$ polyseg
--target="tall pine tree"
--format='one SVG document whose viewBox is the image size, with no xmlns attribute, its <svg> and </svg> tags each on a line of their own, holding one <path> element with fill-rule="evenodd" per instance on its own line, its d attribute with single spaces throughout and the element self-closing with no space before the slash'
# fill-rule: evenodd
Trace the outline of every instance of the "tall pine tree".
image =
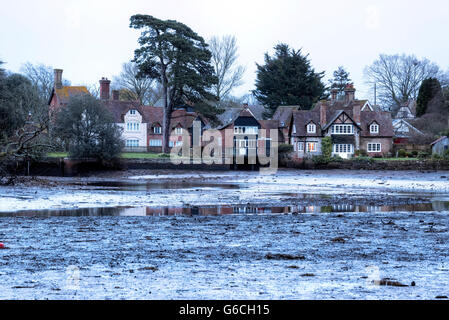
<svg viewBox="0 0 449 320">
<path fill-rule="evenodd" d="M 417 105 L 416 116 L 419 117 L 423 116 L 428 110 L 429 104 L 434 97 L 438 94 L 442 92 L 441 84 L 438 79 L 434 78 L 428 78 L 423 81 L 420 87 L 418 96 L 417 101 Z"/>
<path fill-rule="evenodd" d="M 340 97 L 344 95 L 344 90 L 346 86 L 347 85 L 351 83 L 351 79 L 349 78 L 350 74 L 343 68 L 345 67 L 340 66 L 333 74 L 333 79 L 329 80 L 330 86 L 330 90 L 336 90 L 337 92 L 337 97 Z"/>
<path fill-rule="evenodd" d="M 322 81 L 325 72 L 316 73 L 312 67 L 309 60 L 308 55 L 303 55 L 301 51 L 292 49 L 286 44 L 280 44 L 275 47 L 275 53 L 273 57 L 266 53 L 264 65 L 257 65 L 257 71 L 256 88 L 253 92 L 255 96 L 266 108 L 265 117 L 271 117 L 278 106 L 295 105 L 300 105 L 302 109 L 310 109 L 319 99 L 324 98 L 326 89 Z"/>
<path fill-rule="evenodd" d="M 209 100 L 216 100 L 215 96 L 210 93 L 212 86 L 218 82 L 211 61 L 212 56 L 204 39 L 183 23 L 172 20 L 161 20 L 148 15 L 133 15 L 131 19 L 130 27 L 142 31 L 139 40 L 140 47 L 135 52 L 134 62 L 138 65 L 140 75 L 160 81 L 162 89 L 162 99 L 164 106 L 163 135 L 163 149 L 164 153 L 169 153 L 170 119 L 173 108 L 178 104 L 182 104 L 188 101 L 198 103 Z"/>
</svg>

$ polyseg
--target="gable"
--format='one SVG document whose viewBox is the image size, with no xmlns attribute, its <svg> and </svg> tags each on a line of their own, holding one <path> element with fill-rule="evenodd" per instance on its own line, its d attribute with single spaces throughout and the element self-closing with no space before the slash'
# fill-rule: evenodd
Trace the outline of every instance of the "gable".
<svg viewBox="0 0 449 320">
<path fill-rule="evenodd" d="M 241 116 L 234 121 L 234 125 L 237 126 L 242 126 L 261 127 L 260 123 L 253 117 L 249 117 Z"/>
<path fill-rule="evenodd" d="M 368 100 L 361 109 L 361 111 L 368 111 L 367 109 L 369 109 L 369 111 L 373 111 L 374 111 L 374 110 L 370 103 L 369 102 Z"/>
</svg>

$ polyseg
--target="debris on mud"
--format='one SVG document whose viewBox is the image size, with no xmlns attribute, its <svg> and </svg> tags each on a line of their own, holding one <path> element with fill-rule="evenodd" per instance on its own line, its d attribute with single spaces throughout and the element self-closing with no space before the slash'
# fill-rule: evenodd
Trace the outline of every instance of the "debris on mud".
<svg viewBox="0 0 449 320">
<path fill-rule="evenodd" d="M 346 240 L 342 237 L 335 237 L 337 238 L 333 238 L 331 241 L 334 243 L 346 243 Z"/>
<path fill-rule="evenodd" d="M 403 287 L 410 287 L 398 281 L 388 278 L 384 278 L 380 280 L 374 280 L 371 282 L 375 285 L 380 286 L 386 286 Z"/>
<path fill-rule="evenodd" d="M 265 258 L 269 260 L 305 260 L 305 257 L 301 255 L 282 254 L 272 254 L 270 253 L 266 255 Z"/>
</svg>

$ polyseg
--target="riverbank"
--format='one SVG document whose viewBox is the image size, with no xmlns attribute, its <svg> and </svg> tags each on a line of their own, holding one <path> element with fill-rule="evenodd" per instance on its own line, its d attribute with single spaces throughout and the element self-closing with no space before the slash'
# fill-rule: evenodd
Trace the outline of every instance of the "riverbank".
<svg viewBox="0 0 449 320">
<path fill-rule="evenodd" d="M 153 170 L 137 170 L 104 172 L 88 177 L 54 177 L 20 178 L 16 186 L 0 187 L 0 212 L 31 210 L 87 208 L 105 208 L 129 206 L 138 207 L 173 206 L 182 207 L 191 206 L 240 205 L 244 204 L 277 206 L 287 203 L 297 205 L 308 204 L 325 205 L 331 202 L 335 204 L 358 204 L 375 203 L 380 201 L 384 204 L 391 204 L 388 199 L 415 200 L 426 194 L 449 194 L 449 174 L 444 172 L 395 171 L 311 170 L 302 171 L 283 169 L 274 175 L 261 175 L 257 172 L 221 172 Z M 324 197 L 304 198 L 306 194 L 322 195 Z"/>
</svg>

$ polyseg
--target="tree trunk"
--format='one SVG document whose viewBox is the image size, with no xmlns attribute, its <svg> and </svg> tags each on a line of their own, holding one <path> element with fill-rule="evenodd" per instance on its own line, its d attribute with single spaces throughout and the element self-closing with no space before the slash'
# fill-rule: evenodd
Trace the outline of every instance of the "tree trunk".
<svg viewBox="0 0 449 320">
<path fill-rule="evenodd" d="M 169 143 L 170 135 L 170 127 L 171 109 L 171 105 L 168 100 L 168 81 L 166 75 L 166 66 L 162 64 L 162 70 L 161 79 L 163 90 L 163 94 L 164 108 L 162 130 L 163 128 L 163 140 L 162 149 L 163 153 L 168 154 L 170 151 Z"/>
</svg>

